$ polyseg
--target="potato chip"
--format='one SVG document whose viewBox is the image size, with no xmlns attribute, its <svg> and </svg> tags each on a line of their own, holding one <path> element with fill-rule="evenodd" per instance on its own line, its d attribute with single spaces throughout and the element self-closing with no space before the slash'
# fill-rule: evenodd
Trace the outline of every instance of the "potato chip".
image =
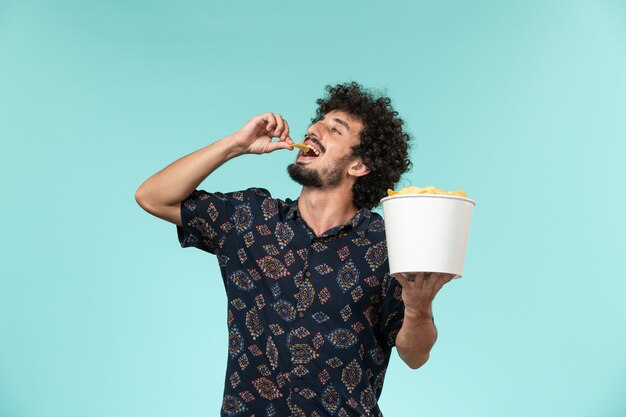
<svg viewBox="0 0 626 417">
<path fill-rule="evenodd" d="M 307 151 L 310 149 L 309 146 L 303 143 L 294 143 L 292 146 L 306 152 Z"/>
<path fill-rule="evenodd" d="M 388 188 L 388 196 L 391 196 L 405 194 L 426 194 L 445 195 L 458 196 L 467 198 L 467 195 L 464 190 L 458 191 L 445 191 L 439 188 L 435 188 L 434 186 L 430 186 L 422 188 L 415 186 L 410 186 L 401 189 L 398 191 L 394 191 Z"/>
</svg>

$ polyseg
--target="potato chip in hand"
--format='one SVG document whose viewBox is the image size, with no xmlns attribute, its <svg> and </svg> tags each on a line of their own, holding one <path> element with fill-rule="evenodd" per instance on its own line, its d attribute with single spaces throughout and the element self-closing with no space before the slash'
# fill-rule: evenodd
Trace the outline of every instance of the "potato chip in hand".
<svg viewBox="0 0 626 417">
<path fill-rule="evenodd" d="M 306 152 L 307 151 L 310 149 L 309 146 L 303 143 L 294 143 L 292 146 Z"/>
</svg>

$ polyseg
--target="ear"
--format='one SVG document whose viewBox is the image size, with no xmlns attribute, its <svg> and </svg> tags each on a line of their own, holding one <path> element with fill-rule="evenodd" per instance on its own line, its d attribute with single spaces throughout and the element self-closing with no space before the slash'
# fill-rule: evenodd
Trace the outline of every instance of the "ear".
<svg viewBox="0 0 626 417">
<path fill-rule="evenodd" d="M 366 175 L 372 171 L 360 160 L 362 159 L 356 159 L 349 165 L 348 174 L 352 176 L 359 177 Z"/>
</svg>

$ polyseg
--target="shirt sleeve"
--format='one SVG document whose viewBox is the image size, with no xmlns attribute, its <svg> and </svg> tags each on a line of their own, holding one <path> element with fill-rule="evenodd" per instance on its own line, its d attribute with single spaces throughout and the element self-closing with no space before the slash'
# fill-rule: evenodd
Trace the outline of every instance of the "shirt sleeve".
<svg viewBox="0 0 626 417">
<path fill-rule="evenodd" d="M 260 199 L 269 196 L 267 190 L 252 188 L 247 190 L 228 193 L 222 193 L 218 192 L 212 193 L 202 190 L 194 190 L 189 197 L 182 201 L 180 206 L 182 223 L 182 227 L 177 225 L 177 234 L 181 248 L 194 247 L 212 254 L 218 254 L 223 247 L 229 235 L 233 233 L 242 234 L 252 227 L 257 204 Z"/>
<path fill-rule="evenodd" d="M 403 323 L 404 315 L 404 304 L 402 300 L 402 288 L 400 283 L 393 277 L 387 273 L 384 278 L 383 283 L 383 296 L 380 320 L 379 322 L 382 327 L 381 332 L 388 347 L 395 347 L 395 339 Z"/>
</svg>

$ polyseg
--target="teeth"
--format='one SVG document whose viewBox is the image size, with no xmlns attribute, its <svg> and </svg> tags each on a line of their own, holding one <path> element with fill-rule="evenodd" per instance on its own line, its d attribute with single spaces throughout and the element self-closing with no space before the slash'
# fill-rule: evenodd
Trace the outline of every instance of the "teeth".
<svg viewBox="0 0 626 417">
<path fill-rule="evenodd" d="M 314 156 L 319 156 L 320 154 L 320 150 L 315 147 L 312 146 L 310 142 L 308 143 L 294 144 L 294 147 L 296 147 L 302 150 L 303 154 L 307 154 L 311 152 L 312 152 L 316 155 Z"/>
<path fill-rule="evenodd" d="M 317 156 L 319 156 L 320 152 L 317 148 L 314 147 L 309 144 L 307 144 L 308 148 Z"/>
</svg>

